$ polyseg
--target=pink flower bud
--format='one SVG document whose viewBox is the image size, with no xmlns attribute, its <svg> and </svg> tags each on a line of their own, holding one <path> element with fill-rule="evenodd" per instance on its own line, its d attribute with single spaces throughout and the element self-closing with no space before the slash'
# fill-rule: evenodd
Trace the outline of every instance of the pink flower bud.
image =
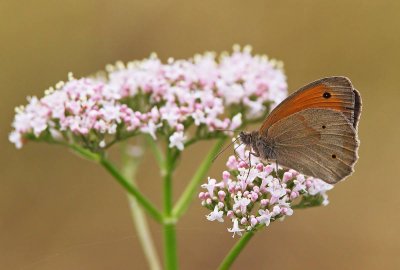
<svg viewBox="0 0 400 270">
<path fill-rule="evenodd" d="M 231 210 L 227 212 L 227 217 L 231 219 L 233 218 L 234 214 L 235 213 Z"/>
<path fill-rule="evenodd" d="M 244 161 L 240 161 L 238 167 L 241 168 L 248 168 L 248 163 L 247 163 Z"/>
<path fill-rule="evenodd" d="M 200 192 L 198 196 L 200 200 L 205 200 L 206 197 L 204 192 Z"/>
<path fill-rule="evenodd" d="M 260 202 L 263 207 L 266 207 L 268 205 L 269 201 L 268 199 L 262 199 L 261 202 Z"/>
<path fill-rule="evenodd" d="M 264 171 L 268 174 L 270 174 L 274 169 L 272 165 L 268 165 L 264 167 Z"/>
<path fill-rule="evenodd" d="M 235 185 L 235 191 L 236 193 L 242 190 L 241 186 L 239 185 Z"/>
<path fill-rule="evenodd" d="M 218 197 L 220 201 L 224 201 L 225 197 L 226 197 L 226 193 L 222 190 L 221 190 L 219 191 L 218 192 Z"/>
<path fill-rule="evenodd" d="M 237 169 L 238 165 L 238 163 L 235 156 L 230 156 L 228 159 L 228 160 L 226 164 L 227 167 L 232 170 Z"/>
<path fill-rule="evenodd" d="M 283 176 L 283 177 L 282 181 L 286 183 L 288 181 L 293 178 L 293 177 L 292 173 L 288 172 L 285 172 Z"/>
<path fill-rule="evenodd" d="M 256 166 L 256 170 L 257 169 L 261 172 L 262 171 L 264 167 L 262 163 L 258 163 Z"/>
<path fill-rule="evenodd" d="M 294 191 L 293 190 L 290 194 L 290 200 L 293 200 L 299 196 L 299 193 Z"/>
<path fill-rule="evenodd" d="M 312 181 L 308 179 L 307 179 L 305 183 L 306 187 L 309 188 L 312 186 Z"/>
<path fill-rule="evenodd" d="M 247 223 L 247 219 L 244 217 L 243 217 L 240 222 L 242 225 L 246 224 Z"/>
<path fill-rule="evenodd" d="M 253 215 L 251 218 L 251 222 L 250 220 L 252 226 L 255 227 L 253 226 L 257 225 L 258 221 Z"/>
<path fill-rule="evenodd" d="M 258 194 L 254 192 L 251 192 L 251 199 L 253 202 L 257 201 L 258 197 Z"/>
<path fill-rule="evenodd" d="M 184 126 L 181 124 L 177 124 L 175 127 L 176 131 L 183 131 L 184 130 Z"/>
<path fill-rule="evenodd" d="M 222 175 L 223 176 L 223 180 L 228 180 L 230 177 L 230 173 L 228 171 L 224 171 Z"/>
</svg>

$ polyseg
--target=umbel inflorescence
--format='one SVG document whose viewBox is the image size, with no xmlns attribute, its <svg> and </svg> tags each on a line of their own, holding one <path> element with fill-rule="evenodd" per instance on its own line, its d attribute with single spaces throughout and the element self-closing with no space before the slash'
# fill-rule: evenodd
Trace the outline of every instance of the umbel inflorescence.
<svg viewBox="0 0 400 270">
<path fill-rule="evenodd" d="M 281 168 L 276 171 L 276 166 L 270 164 L 266 165 L 260 161 L 256 156 L 251 155 L 251 162 L 249 162 L 249 150 L 246 150 L 244 145 L 235 145 L 236 150 L 236 155 L 230 156 L 226 164 L 228 169 L 222 173 L 222 180 L 220 181 L 209 177 L 208 183 L 202 185 L 204 191 L 199 194 L 201 204 L 212 211 L 205 217 L 211 221 L 216 221 L 223 222 L 225 216 L 232 221 L 232 227 L 227 230 L 231 233 L 241 235 L 245 231 L 250 231 L 263 226 L 269 226 L 270 222 L 292 215 L 294 208 L 303 208 L 328 204 L 327 191 L 333 188 L 333 185 L 328 184 L 319 179 L 311 177 L 307 177 L 293 170 L 284 170 Z"/>
<path fill-rule="evenodd" d="M 141 61 L 131 62 L 125 65 L 121 63 L 108 67 L 104 75 L 77 79 L 70 75 L 68 81 L 59 83 L 47 90 L 43 98 L 29 97 L 27 105 L 16 108 L 16 114 L 13 124 L 13 130 L 9 138 L 19 149 L 29 140 L 76 144 L 96 152 L 102 151 L 117 142 L 141 134 L 148 134 L 155 140 L 159 137 L 166 137 L 169 147 L 181 151 L 188 145 L 198 140 L 214 138 L 226 134 L 222 129 L 234 130 L 250 121 L 256 121 L 263 118 L 271 107 L 282 101 L 287 93 L 286 79 L 279 61 L 269 60 L 266 56 L 252 55 L 249 47 L 242 48 L 235 46 L 232 53 L 223 53 L 218 56 L 214 53 L 206 53 L 187 60 L 176 60 L 170 59 L 165 64 L 155 55 Z M 191 126 L 196 127 L 190 135 L 188 131 Z"/>
</svg>

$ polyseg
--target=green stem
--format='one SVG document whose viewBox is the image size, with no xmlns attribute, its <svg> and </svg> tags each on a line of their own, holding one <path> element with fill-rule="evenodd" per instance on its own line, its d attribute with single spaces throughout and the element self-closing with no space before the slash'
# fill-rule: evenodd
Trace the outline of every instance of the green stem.
<svg viewBox="0 0 400 270">
<path fill-rule="evenodd" d="M 166 223 L 163 228 L 164 232 L 164 247 L 165 265 L 165 269 L 170 270 L 174 270 L 178 269 L 177 248 L 176 231 L 175 226 L 175 222 L 170 222 L 172 223 Z"/>
<path fill-rule="evenodd" d="M 218 269 L 220 270 L 224 270 L 229 269 L 237 257 L 253 236 L 256 230 L 252 230 L 245 233 L 240 239 L 233 247 L 224 259 L 220 265 Z"/>
<path fill-rule="evenodd" d="M 122 185 L 126 191 L 134 197 L 137 201 L 148 213 L 148 214 L 158 222 L 161 223 L 163 222 L 163 216 L 151 202 L 134 186 L 117 170 L 111 162 L 106 159 L 103 156 L 100 160 L 100 164 Z"/>
<path fill-rule="evenodd" d="M 81 147 L 77 145 L 71 144 L 69 144 L 68 147 L 74 151 L 79 155 L 85 158 L 93 161 L 98 162 L 102 159 L 101 158 L 100 154 L 92 152 L 89 150 Z"/>
<path fill-rule="evenodd" d="M 163 154 L 157 144 L 151 136 L 146 136 L 146 139 L 147 143 L 152 151 L 160 168 L 163 170 L 165 169 L 164 160 L 165 159 Z M 166 172 L 162 172 L 163 175 Z"/>
<path fill-rule="evenodd" d="M 164 165 L 162 170 L 163 174 L 164 188 L 164 213 L 165 219 L 163 224 L 164 236 L 164 249 L 165 265 L 165 269 L 169 270 L 173 270 L 178 269 L 177 249 L 176 232 L 175 228 L 176 220 L 172 215 L 173 199 L 172 176 L 173 171 L 175 162 L 171 149 L 167 147 L 167 151 L 165 160 Z"/>
<path fill-rule="evenodd" d="M 187 209 L 189 206 L 190 201 L 194 198 L 195 194 L 198 190 L 200 184 L 204 179 L 212 163 L 213 158 L 217 155 L 218 152 L 225 142 L 227 138 L 220 138 L 213 147 L 203 161 L 192 178 L 190 182 L 176 204 L 174 208 L 172 213 L 175 218 L 179 219 Z"/>
<path fill-rule="evenodd" d="M 161 266 L 159 260 L 149 228 L 145 215 L 142 209 L 136 199 L 131 195 L 127 193 L 132 217 L 137 233 L 138 237 L 148 264 L 150 270 L 161 270 Z M 122 160 L 122 172 L 125 177 L 131 179 L 131 183 L 135 186 L 135 177 L 140 161 L 140 157 L 134 157 L 128 153 L 126 148 L 128 144 L 123 144 L 122 151 L 123 151 Z"/>
</svg>

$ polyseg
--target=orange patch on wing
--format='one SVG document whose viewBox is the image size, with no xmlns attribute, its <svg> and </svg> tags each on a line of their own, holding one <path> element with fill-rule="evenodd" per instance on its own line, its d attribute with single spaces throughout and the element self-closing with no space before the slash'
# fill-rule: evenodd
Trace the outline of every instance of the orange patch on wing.
<svg viewBox="0 0 400 270">
<path fill-rule="evenodd" d="M 264 133 L 269 127 L 278 121 L 290 115 L 306 109 L 317 108 L 325 108 L 342 112 L 347 116 L 351 116 L 352 110 L 352 106 L 348 95 L 338 92 L 324 84 L 320 84 L 290 96 L 277 107 L 271 113 L 261 127 L 259 131 L 260 133 Z M 328 96 L 330 97 L 324 97 L 324 94 Z"/>
</svg>

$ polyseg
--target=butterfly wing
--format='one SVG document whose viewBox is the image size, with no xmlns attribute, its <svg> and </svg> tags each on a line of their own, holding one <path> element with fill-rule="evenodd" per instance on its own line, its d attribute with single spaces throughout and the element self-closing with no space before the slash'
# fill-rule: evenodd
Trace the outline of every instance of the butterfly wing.
<svg viewBox="0 0 400 270">
<path fill-rule="evenodd" d="M 355 129 L 357 126 L 361 110 L 361 99 L 358 91 L 354 89 L 349 79 L 345 77 L 328 77 L 316 81 L 305 86 L 288 97 L 273 110 L 266 119 L 259 131 L 261 135 L 265 135 L 268 132 L 268 128 L 278 121 L 290 115 L 305 109 L 318 108 L 335 110 L 342 113 Z"/>
<path fill-rule="evenodd" d="M 359 145 L 355 128 L 351 124 L 343 113 L 334 110 L 326 109 L 306 109 L 291 115 L 275 123 L 269 128 L 267 138 L 271 145 L 273 150 L 273 155 L 279 164 L 298 171 L 306 175 L 312 176 L 323 180 L 329 183 L 336 183 L 352 173 L 354 165 L 358 157 L 357 151 Z"/>
</svg>

